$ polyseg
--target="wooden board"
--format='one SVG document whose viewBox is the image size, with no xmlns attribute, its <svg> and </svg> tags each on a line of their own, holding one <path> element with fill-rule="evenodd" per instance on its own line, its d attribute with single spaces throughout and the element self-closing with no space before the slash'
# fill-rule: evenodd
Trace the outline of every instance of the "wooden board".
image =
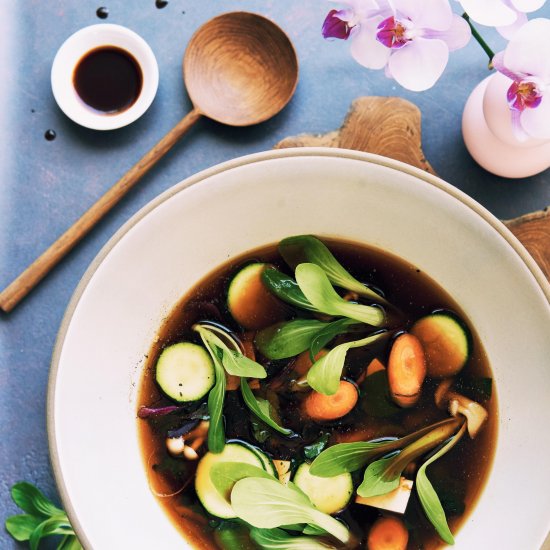
<svg viewBox="0 0 550 550">
<path fill-rule="evenodd" d="M 403 99 L 392 97 L 361 97 L 354 101 L 340 129 L 321 135 L 304 134 L 283 139 L 274 148 L 323 146 L 328 147 L 338 147 L 374 153 L 402 161 L 431 173 L 436 174 L 421 150 L 421 112 L 413 103 Z M 547 207 L 541 211 L 528 214 L 512 220 L 504 220 L 505 224 L 523 244 L 537 262 L 546 276 L 550 281 L 550 215 Z"/>
</svg>

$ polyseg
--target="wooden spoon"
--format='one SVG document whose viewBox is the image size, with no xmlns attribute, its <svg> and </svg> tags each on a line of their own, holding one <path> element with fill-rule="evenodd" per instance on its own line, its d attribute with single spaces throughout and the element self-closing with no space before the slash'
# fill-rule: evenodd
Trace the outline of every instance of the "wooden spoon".
<svg viewBox="0 0 550 550">
<path fill-rule="evenodd" d="M 296 88 L 298 77 L 298 64 L 295 49 L 286 34 L 270 20 L 256 14 L 244 12 L 232 12 L 215 17 L 202 26 L 192 37 L 183 60 L 184 81 L 194 107 L 183 119 L 144 156 L 78 220 L 0 294 L 0 310 L 10 312 L 74 246 L 139 180 L 159 159 L 163 157 L 202 115 L 231 126 L 247 126 L 262 122 L 277 114 L 289 102 Z"/>
</svg>

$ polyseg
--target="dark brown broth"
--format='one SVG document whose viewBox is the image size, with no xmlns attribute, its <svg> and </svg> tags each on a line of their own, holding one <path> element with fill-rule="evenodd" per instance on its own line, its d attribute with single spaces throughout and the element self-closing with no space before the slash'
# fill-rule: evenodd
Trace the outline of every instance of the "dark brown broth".
<svg viewBox="0 0 550 550">
<path fill-rule="evenodd" d="M 258 444 L 249 427 L 249 415 L 236 392 L 228 392 L 225 409 L 226 437 L 247 441 L 260 447 L 277 458 L 293 458 L 305 444 L 314 441 L 329 428 L 333 431 L 330 442 L 364 440 L 387 435 L 400 436 L 449 416 L 433 406 L 434 381 L 426 380 L 421 405 L 404 411 L 390 421 L 368 418 L 355 411 L 342 422 L 322 426 L 309 422 L 301 416 L 299 403 L 303 395 L 286 393 L 280 395 L 283 425 L 296 429 L 304 436 L 298 448 L 273 432 L 266 443 Z M 419 317 L 441 308 L 453 311 L 470 326 L 474 342 L 472 358 L 459 376 L 492 377 L 489 366 L 477 334 L 456 302 L 428 276 L 406 262 L 378 249 L 339 240 L 324 239 L 335 256 L 357 278 L 382 290 L 389 302 L 399 307 L 406 315 L 405 330 Z M 227 285 L 233 274 L 245 263 L 256 260 L 273 263 L 281 269 L 286 269 L 274 245 L 249 252 L 213 271 L 184 296 L 167 318 L 148 356 L 138 401 L 139 406 L 160 406 L 174 404 L 160 392 L 154 380 L 154 366 L 162 349 L 173 343 L 184 340 L 198 341 L 190 326 L 198 320 L 215 320 L 239 332 L 225 305 Z M 494 386 L 492 398 L 482 403 L 489 412 L 489 422 L 474 441 L 465 436 L 452 451 L 430 466 L 429 475 L 441 498 L 449 491 L 462 497 L 466 510 L 464 514 L 448 515 L 449 525 L 454 534 L 470 513 L 487 479 L 493 457 L 497 431 L 497 399 Z M 147 468 L 159 462 L 176 472 L 163 477 L 163 492 L 172 493 L 180 489 L 185 480 L 190 480 L 196 463 L 170 458 L 165 449 L 166 430 L 181 426 L 176 414 L 152 420 L 138 420 L 138 429 L 143 458 Z M 171 498 L 158 498 L 165 510 L 188 541 L 196 548 L 215 548 L 214 529 L 218 522 L 205 514 L 195 494 L 192 480 L 184 491 Z M 414 491 L 404 519 L 417 523 L 417 527 L 411 534 L 408 549 L 434 549 L 444 546 L 422 513 Z M 351 504 L 342 516 L 350 525 L 357 524 L 365 528 L 379 516 L 378 510 L 363 505 Z M 365 365 L 375 356 L 386 357 L 391 341 L 364 352 L 356 351 L 349 361 L 348 374 L 353 380 L 354 366 Z M 265 366 L 270 374 L 281 363 Z"/>
</svg>

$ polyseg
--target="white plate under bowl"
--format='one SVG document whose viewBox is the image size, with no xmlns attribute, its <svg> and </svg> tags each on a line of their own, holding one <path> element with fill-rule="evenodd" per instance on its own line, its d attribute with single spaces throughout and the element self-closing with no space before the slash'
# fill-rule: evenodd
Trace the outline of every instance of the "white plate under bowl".
<svg viewBox="0 0 550 550">
<path fill-rule="evenodd" d="M 310 233 L 365 242 L 387 250 L 412 263 L 438 281 L 461 306 L 478 331 L 492 366 L 499 398 L 499 435 L 494 463 L 481 499 L 456 538 L 456 549 L 538 550 L 550 526 L 550 429 L 550 375 L 547 368 L 550 355 L 550 288 L 538 267 L 509 231 L 477 203 L 440 179 L 396 161 L 363 153 L 333 149 L 290 149 L 252 155 L 211 168 L 176 185 L 146 206 L 118 231 L 87 270 L 66 312 L 54 351 L 48 398 L 48 431 L 53 467 L 64 505 L 85 548 L 176 549 L 186 545 L 148 489 L 137 438 L 136 393 L 144 358 L 163 319 L 186 291 L 218 265 L 250 249 L 296 234 Z"/>
</svg>

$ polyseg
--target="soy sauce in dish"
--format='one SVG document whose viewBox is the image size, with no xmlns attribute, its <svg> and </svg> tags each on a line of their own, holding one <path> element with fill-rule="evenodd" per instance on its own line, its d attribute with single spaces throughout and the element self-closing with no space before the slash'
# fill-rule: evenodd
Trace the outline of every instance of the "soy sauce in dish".
<svg viewBox="0 0 550 550">
<path fill-rule="evenodd" d="M 92 50 L 84 55 L 77 64 L 73 74 L 73 81 L 76 92 L 83 102 L 94 110 L 104 114 L 114 114 L 119 113 L 131 107 L 139 96 L 142 88 L 143 78 L 139 64 L 130 53 L 123 49 L 113 46 L 104 46 Z"/>
</svg>

